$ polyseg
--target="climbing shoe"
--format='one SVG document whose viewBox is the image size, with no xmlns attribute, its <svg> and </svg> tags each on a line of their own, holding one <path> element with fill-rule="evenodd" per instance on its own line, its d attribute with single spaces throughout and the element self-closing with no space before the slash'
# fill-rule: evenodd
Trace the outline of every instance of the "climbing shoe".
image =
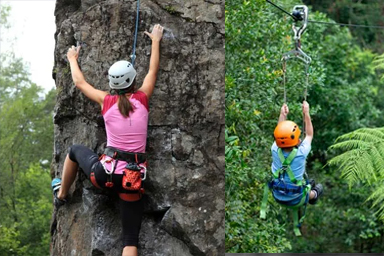
<svg viewBox="0 0 384 256">
<path fill-rule="evenodd" d="M 54 205 L 57 209 L 66 203 L 66 201 L 64 198 L 63 200 L 58 198 L 57 195 L 58 192 L 61 186 L 61 180 L 60 178 L 56 178 L 52 180 L 51 185 L 54 197 Z"/>
<path fill-rule="evenodd" d="M 311 189 L 314 190 L 315 190 L 317 194 L 317 197 L 313 199 L 311 199 L 309 200 L 309 204 L 316 204 L 317 202 L 317 201 L 322 194 L 323 192 L 323 186 L 320 184 L 316 184 L 314 188 Z"/>
</svg>

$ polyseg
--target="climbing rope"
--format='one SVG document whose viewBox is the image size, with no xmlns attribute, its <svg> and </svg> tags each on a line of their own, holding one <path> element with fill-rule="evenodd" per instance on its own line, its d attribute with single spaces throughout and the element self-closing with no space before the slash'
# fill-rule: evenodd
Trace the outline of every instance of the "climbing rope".
<svg viewBox="0 0 384 256">
<path fill-rule="evenodd" d="M 136 57 L 135 53 L 136 51 L 137 35 L 138 35 L 139 18 L 140 2 L 140 0 L 138 0 L 137 3 L 137 10 L 136 17 L 135 32 L 133 48 L 133 51 L 131 57 L 132 61 L 132 65 L 134 66 Z"/>
</svg>

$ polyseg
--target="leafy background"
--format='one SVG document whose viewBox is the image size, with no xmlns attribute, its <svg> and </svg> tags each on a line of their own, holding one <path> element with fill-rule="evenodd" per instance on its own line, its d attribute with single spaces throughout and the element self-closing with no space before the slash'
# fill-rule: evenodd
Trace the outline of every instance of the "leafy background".
<svg viewBox="0 0 384 256">
<path fill-rule="evenodd" d="M 11 51 L 0 55 L 0 186 L 0 255 L 9 256 L 26 256 L 49 255 L 50 227 L 50 220 L 52 212 L 52 194 L 50 188 L 50 162 L 53 150 L 53 111 L 56 93 L 53 89 L 45 94 L 43 88 L 32 82 L 26 64 Z M 0 11 L 0 30 L 13 29 L 7 21 L 10 8 L 2 4 Z"/>
<path fill-rule="evenodd" d="M 315 130 L 315 138 L 307 166 L 308 174 L 325 186 L 325 194 L 319 204 L 307 209 L 307 215 L 302 231 L 304 236 L 298 239 L 293 235 L 291 218 L 286 211 L 270 199 L 268 217 L 266 221 L 259 220 L 260 201 L 264 184 L 269 175 L 270 161 L 270 147 L 273 141 L 272 135 L 283 99 L 281 54 L 292 49 L 291 19 L 262 0 L 247 1 L 227 0 L 225 13 L 226 37 L 226 74 L 225 79 L 226 101 L 226 129 L 225 134 L 226 176 L 226 252 L 313 252 L 324 253 L 371 252 L 376 253 L 384 251 L 383 205 L 383 174 L 379 159 L 383 156 L 382 128 L 384 124 L 382 109 L 384 105 L 382 76 L 384 67 L 383 30 L 354 28 L 347 28 L 310 23 L 302 39 L 302 49 L 313 58 L 308 97 Z M 0 177 L 0 255 L 11 255 L 32 256 L 49 254 L 49 224 L 52 211 L 52 196 L 50 190 L 49 161 L 52 157 L 53 141 L 53 126 L 52 117 L 56 91 L 44 93 L 41 87 L 30 80 L 28 70 L 22 59 L 16 58 L 13 52 L 0 56 Z M 384 24 L 382 12 L 384 5 L 381 1 L 328 0 L 322 1 L 307 0 L 303 3 L 310 5 L 310 20 L 378 25 Z M 288 102 L 290 109 L 289 119 L 302 124 L 301 109 L 305 80 L 302 64 L 292 61 L 287 67 Z M 7 21 L 8 7 L 0 9 L 0 30 L 10 29 Z M 355 151 L 373 150 L 377 157 L 344 157 Z M 300 2 L 289 0 L 274 1 L 288 10 Z M 345 162 L 353 168 L 345 168 Z"/>
<path fill-rule="evenodd" d="M 271 195 L 266 221 L 259 219 L 259 213 L 264 183 L 269 176 L 270 169 L 272 136 L 283 100 L 281 55 L 293 48 L 292 19 L 263 0 L 246 1 L 230 0 L 226 2 L 225 20 L 226 32 L 226 71 L 225 80 L 226 102 L 225 108 L 226 120 L 226 171 L 226 210 L 225 239 L 227 252 L 252 252 L 265 253 L 298 252 L 333 253 L 384 252 L 384 239 L 383 216 L 370 198 L 378 188 L 383 186 L 383 176 L 378 175 L 375 183 L 367 182 L 363 175 L 364 169 L 356 168 L 355 180 L 351 182 L 345 179 L 345 171 L 340 164 L 352 160 L 348 158 L 331 166 L 328 161 L 344 151 L 349 151 L 351 147 L 331 147 L 339 136 L 364 127 L 381 127 L 384 123 L 382 112 L 383 100 L 381 96 L 384 88 L 377 67 L 382 48 L 380 40 L 383 30 L 379 30 L 341 27 L 310 23 L 301 40 L 303 51 L 313 58 L 308 90 L 308 97 L 315 134 L 312 150 L 307 162 L 307 171 L 310 177 L 323 184 L 326 190 L 319 204 L 307 207 L 307 215 L 302 229 L 303 237 L 297 239 L 293 234 L 291 217 L 286 210 L 273 202 Z M 305 1 L 309 4 L 317 2 L 310 10 L 309 20 L 335 22 L 330 17 L 339 22 L 350 23 L 362 22 L 367 25 L 380 25 L 384 21 L 379 14 L 384 4 L 376 0 L 372 5 L 358 1 Z M 304 67 L 301 63 L 293 61 L 287 64 L 287 99 L 290 110 L 289 119 L 302 124 L 301 104 L 305 85 Z M 288 11 L 301 2 L 289 0 L 273 1 Z"/>
</svg>

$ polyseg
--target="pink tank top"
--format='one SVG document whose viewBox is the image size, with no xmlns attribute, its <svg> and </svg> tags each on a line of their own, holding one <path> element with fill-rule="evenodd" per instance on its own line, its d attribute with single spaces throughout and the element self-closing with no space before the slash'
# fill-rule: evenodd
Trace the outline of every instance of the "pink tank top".
<svg viewBox="0 0 384 256">
<path fill-rule="evenodd" d="M 130 96 L 130 102 L 134 108 L 133 112 L 130 112 L 129 117 L 126 118 L 122 116 L 118 108 L 118 95 L 107 95 L 104 100 L 103 105 L 102 114 L 104 118 L 107 136 L 107 145 L 124 151 L 132 152 L 145 153 L 146 146 L 148 119 L 148 114 L 149 110 L 148 103 L 148 99 L 145 93 L 141 91 L 137 91 Z M 119 160 L 115 170 L 115 174 L 122 174 L 126 163 L 127 162 Z M 107 163 L 106 161 L 105 166 L 110 172 L 112 169 L 112 163 Z M 111 159 L 108 156 L 107 159 Z"/>
</svg>

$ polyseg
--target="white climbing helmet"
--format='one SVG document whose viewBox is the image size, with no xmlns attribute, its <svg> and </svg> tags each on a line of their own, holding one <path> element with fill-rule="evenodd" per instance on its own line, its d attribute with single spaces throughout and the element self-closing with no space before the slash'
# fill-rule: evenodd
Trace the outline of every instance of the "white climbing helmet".
<svg viewBox="0 0 384 256">
<path fill-rule="evenodd" d="M 136 71 L 131 63 L 127 61 L 123 60 L 115 62 L 111 67 L 110 67 L 108 72 L 109 76 L 109 84 L 112 89 L 122 89 L 130 87 L 136 76 Z"/>
</svg>

